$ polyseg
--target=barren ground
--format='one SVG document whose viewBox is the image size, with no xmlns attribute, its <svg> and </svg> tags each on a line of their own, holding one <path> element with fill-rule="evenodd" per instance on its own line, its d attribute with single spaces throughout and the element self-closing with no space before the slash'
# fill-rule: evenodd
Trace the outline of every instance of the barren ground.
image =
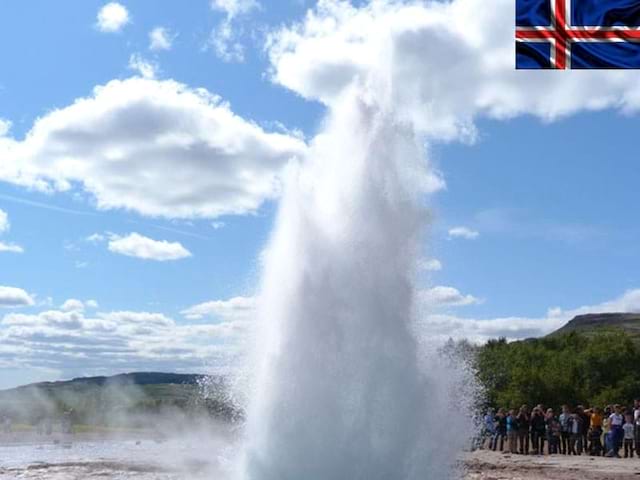
<svg viewBox="0 0 640 480">
<path fill-rule="evenodd" d="M 65 442 L 63 438 L 56 442 L 40 443 L 24 439 L 12 443 L 0 442 L 0 480 L 82 480 L 89 479 L 118 480 L 213 480 L 226 478 L 221 460 L 225 456 L 223 445 L 204 445 L 183 440 L 179 442 L 165 442 L 152 439 L 116 438 L 98 440 L 91 436 L 75 436 L 72 442 Z M 497 453 L 484 450 L 461 455 L 461 462 L 465 466 L 463 480 L 640 480 L 640 458 L 620 459 L 556 456 L 523 456 Z M 222 453 L 216 458 L 215 450 Z"/>
<path fill-rule="evenodd" d="M 552 455 L 554 456 L 524 456 L 498 453 L 484 450 L 466 454 L 464 458 L 468 470 L 463 480 L 597 480 L 623 480 L 640 479 L 640 462 L 639 458 L 627 459 L 618 459 L 598 457 Z"/>
</svg>

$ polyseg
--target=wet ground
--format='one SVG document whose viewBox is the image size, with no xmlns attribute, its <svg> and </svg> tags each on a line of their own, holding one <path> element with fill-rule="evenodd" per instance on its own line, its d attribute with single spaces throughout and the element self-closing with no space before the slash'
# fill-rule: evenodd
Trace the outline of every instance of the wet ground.
<svg viewBox="0 0 640 480">
<path fill-rule="evenodd" d="M 10 443 L 0 441 L 0 480 L 28 479 L 33 480 L 83 480 L 88 479 L 121 480 L 129 479 L 144 480 L 210 480 L 230 478 L 228 460 L 234 452 L 233 442 L 223 443 L 223 439 L 216 437 L 205 439 L 198 437 L 167 441 L 150 438 L 107 438 L 98 439 L 91 436 L 76 436 L 72 438 L 24 439 Z M 521 456 L 482 451 L 462 455 L 461 460 L 466 468 L 461 480 L 623 480 L 640 479 L 640 459 L 610 459 L 606 458 L 549 456 Z"/>
<path fill-rule="evenodd" d="M 127 437 L 96 438 L 92 435 L 77 435 L 72 437 L 32 438 L 18 438 L 11 441 L 0 441 L 0 480 L 31 479 L 36 480 L 77 480 L 98 478 L 107 480 L 116 479 L 164 480 L 191 480 L 225 478 L 224 472 L 230 467 L 226 463 L 233 453 L 229 443 L 218 437 L 184 437 L 174 440 Z"/>
</svg>

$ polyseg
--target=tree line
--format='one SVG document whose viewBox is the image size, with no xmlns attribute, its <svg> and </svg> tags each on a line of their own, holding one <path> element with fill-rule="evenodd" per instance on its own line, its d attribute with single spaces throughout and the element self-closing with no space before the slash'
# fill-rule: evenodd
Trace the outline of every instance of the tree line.
<svg viewBox="0 0 640 480">
<path fill-rule="evenodd" d="M 640 348 L 632 336 L 620 329 L 601 328 L 587 333 L 572 332 L 560 335 L 508 343 L 505 338 L 491 340 L 479 347 L 464 342 L 455 346 L 458 352 L 463 351 L 476 370 L 478 380 L 483 390 L 483 402 L 485 406 L 516 407 L 524 404 L 531 405 L 543 404 L 548 406 L 575 405 L 601 406 L 617 403 L 628 405 L 640 396 Z"/>
</svg>

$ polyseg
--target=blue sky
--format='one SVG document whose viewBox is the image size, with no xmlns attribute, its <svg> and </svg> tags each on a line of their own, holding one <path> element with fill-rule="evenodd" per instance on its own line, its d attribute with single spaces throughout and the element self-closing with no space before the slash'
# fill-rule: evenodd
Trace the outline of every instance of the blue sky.
<svg viewBox="0 0 640 480">
<path fill-rule="evenodd" d="M 101 212 L 70 196 L 39 194 L 4 183 L 0 187 L 0 202 L 10 218 L 12 241 L 25 247 L 26 255 L 3 255 L 2 283 L 22 286 L 40 296 L 62 300 L 73 297 L 88 298 L 99 296 L 106 309 L 143 309 L 162 304 L 163 309 L 172 313 L 209 296 L 224 298 L 244 291 L 254 272 L 256 253 L 267 238 L 274 207 L 269 203 L 253 215 L 215 219 L 225 223 L 225 228 L 213 229 L 211 219 L 185 224 L 150 219 L 120 212 Z M 12 121 L 12 134 L 19 139 L 30 130 L 35 119 L 56 108 L 63 108 L 79 97 L 90 95 L 93 88 L 115 78 L 127 78 L 135 74 L 128 66 L 130 55 L 139 52 L 160 63 L 163 75 L 219 94 L 231 103 L 235 112 L 260 123 L 281 122 L 312 132 L 321 110 L 263 79 L 265 56 L 248 48 L 247 55 L 256 55 L 256 61 L 230 64 L 220 60 L 210 51 L 204 51 L 211 31 L 224 14 L 212 10 L 207 2 L 193 2 L 186 6 L 171 1 L 159 2 L 151 8 L 143 2 L 127 5 L 132 21 L 118 33 L 106 34 L 95 27 L 96 15 L 105 2 L 84 2 L 80 5 L 56 5 L 45 1 L 30 3 L 13 2 L 0 6 L 3 68 L 0 92 L 1 117 Z M 188 245 L 194 258 L 180 263 L 157 265 L 115 257 L 81 242 L 86 236 L 106 230 L 120 232 L 137 231 L 148 236 L 176 240 Z M 149 31 L 157 25 L 165 26 L 178 35 L 170 52 L 149 53 Z M 278 22 L 282 15 L 270 8 L 256 12 Z M 126 281 L 104 288 L 104 280 L 124 277 Z M 70 210 L 66 212 L 37 206 L 29 202 Z M 176 276 L 187 276 L 190 285 L 181 285 Z M 259 91 L 259 103 L 248 92 Z M 76 268 L 86 262 L 87 268 Z"/>
<path fill-rule="evenodd" d="M 385 25 L 403 21 L 401 2 L 382 2 L 377 11 L 365 2 L 326 2 L 323 10 L 309 1 L 123 1 L 98 21 L 106 1 L 62 2 L 32 1 L 0 3 L 0 214 L 0 297 L 0 388 L 36 380 L 151 368 L 187 371 L 208 369 L 247 325 L 259 272 L 259 254 L 268 238 L 277 208 L 279 173 L 291 156 L 303 156 L 349 72 L 374 67 L 368 40 L 358 40 L 363 57 L 338 48 L 352 19 L 363 18 L 374 36 Z M 466 327 L 478 341 L 498 334 L 514 338 L 544 333 L 574 314 L 605 309 L 640 310 L 637 199 L 640 176 L 636 159 L 636 77 L 541 77 L 522 72 L 515 78 L 508 66 L 481 72 L 467 60 L 455 75 L 438 63 L 445 60 L 427 50 L 416 77 L 453 80 L 449 92 L 437 92 L 439 116 L 422 121 L 419 98 L 405 112 L 425 140 L 425 152 L 447 187 L 425 198 L 433 210 L 433 221 L 424 244 L 426 266 L 416 285 L 431 298 L 435 336 L 463 336 Z M 495 16 L 481 19 L 513 28 L 507 2 L 500 0 Z M 514 50 L 510 37 L 495 35 L 495 58 Z M 465 68 L 487 86 L 480 94 L 464 87 Z M 452 5 L 473 16 L 477 0 L 457 0 Z M 459 56 L 467 58 L 453 37 L 438 40 Z M 512 88 L 513 98 L 487 92 L 495 85 Z M 414 18 L 442 15 L 426 5 Z M 163 40 L 152 49 L 150 34 L 155 30 Z M 335 19 L 320 30 L 312 19 Z M 185 189 L 182 195 L 167 195 L 175 189 Z"/>
</svg>

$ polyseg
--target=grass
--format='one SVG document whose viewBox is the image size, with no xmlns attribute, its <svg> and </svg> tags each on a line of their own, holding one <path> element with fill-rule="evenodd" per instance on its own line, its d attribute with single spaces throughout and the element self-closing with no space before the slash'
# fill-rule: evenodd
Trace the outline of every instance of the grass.
<svg viewBox="0 0 640 480">
<path fill-rule="evenodd" d="M 147 433 L 152 431 L 150 428 L 142 428 L 115 426 L 106 426 L 85 424 L 73 425 L 73 432 L 77 434 L 113 434 L 136 433 Z"/>
</svg>

